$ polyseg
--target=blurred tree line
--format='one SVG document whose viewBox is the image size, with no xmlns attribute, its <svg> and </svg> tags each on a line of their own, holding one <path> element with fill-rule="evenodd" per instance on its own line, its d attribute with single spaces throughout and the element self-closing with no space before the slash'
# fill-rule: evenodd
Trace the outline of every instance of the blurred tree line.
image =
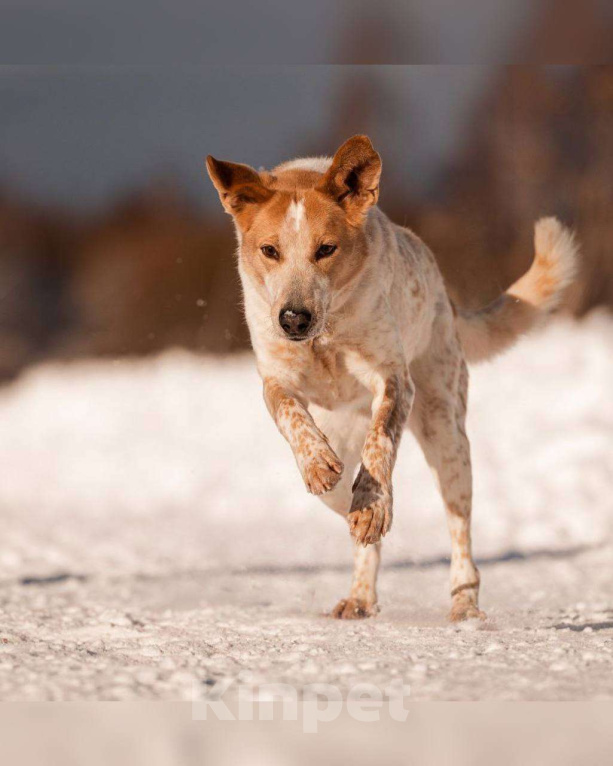
<svg viewBox="0 0 613 766">
<path fill-rule="evenodd" d="M 139 191 L 94 216 L 40 207 L 0 189 L 0 377 L 10 377 L 28 364 L 45 357 L 146 354 L 174 345 L 215 353 L 236 351 L 249 345 L 241 312 L 239 284 L 233 257 L 235 245 L 231 224 L 219 210 L 209 211 L 193 204 L 176 184 L 158 183 Z M 613 65 L 579 68 L 506 67 L 499 70 L 488 93 L 472 117 L 470 140 L 461 148 L 428 199 L 412 199 L 406 188 L 388 189 L 383 207 L 396 221 L 410 225 L 434 250 L 455 301 L 470 308 L 484 305 L 505 289 L 528 267 L 532 256 L 532 225 L 539 215 L 556 214 L 576 230 L 582 245 L 582 270 L 578 283 L 569 294 L 565 309 L 579 316 L 597 305 L 613 306 L 613 215 Z M 339 94 L 338 111 L 325 142 L 333 146 L 368 123 L 369 111 L 380 108 L 375 83 L 366 75 Z"/>
<path fill-rule="evenodd" d="M 613 215 L 613 66 L 572 69 L 505 68 L 473 119 L 472 140 L 449 172 L 444 189 L 435 204 L 420 206 L 412 218 L 418 231 L 434 249 L 456 298 L 465 306 L 477 307 L 491 300 L 526 270 L 532 259 L 532 221 L 539 216 L 555 214 L 576 231 L 582 250 L 580 278 L 568 296 L 567 309 L 580 316 L 597 305 L 613 306 Z"/>
</svg>

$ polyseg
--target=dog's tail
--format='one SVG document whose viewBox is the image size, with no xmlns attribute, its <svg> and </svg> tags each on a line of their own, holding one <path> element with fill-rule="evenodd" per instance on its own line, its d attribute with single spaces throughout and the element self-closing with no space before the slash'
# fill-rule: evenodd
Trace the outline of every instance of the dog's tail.
<svg viewBox="0 0 613 766">
<path fill-rule="evenodd" d="M 487 360 L 508 349 L 523 335 L 539 324 L 546 315 L 559 305 L 564 289 L 576 278 L 578 246 L 572 233 L 554 217 L 540 219 L 535 226 L 535 257 L 530 269 L 501 296 L 484 309 L 474 312 L 457 310 L 457 326 L 467 360 L 474 363 Z"/>
</svg>

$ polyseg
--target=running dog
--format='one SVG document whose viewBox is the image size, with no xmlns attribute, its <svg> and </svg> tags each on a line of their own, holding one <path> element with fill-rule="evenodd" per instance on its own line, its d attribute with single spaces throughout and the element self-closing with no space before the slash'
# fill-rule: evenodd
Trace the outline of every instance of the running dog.
<svg viewBox="0 0 613 766">
<path fill-rule="evenodd" d="M 529 271 L 491 305 L 478 312 L 465 312 L 453 306 L 432 253 L 413 232 L 390 221 L 377 206 L 382 162 L 367 136 L 355 136 L 344 143 L 332 158 L 304 158 L 283 163 L 271 171 L 257 171 L 248 166 L 207 158 L 207 169 L 225 210 L 234 218 L 246 317 L 269 412 L 291 447 L 307 489 L 347 519 L 355 547 L 353 579 L 349 597 L 340 601 L 331 614 L 341 620 L 367 617 L 377 612 L 376 578 L 380 560 L 381 539 L 391 529 L 393 504 L 392 474 L 403 429 L 413 432 L 437 481 L 446 510 L 451 542 L 451 621 L 485 617 L 478 604 L 480 578 L 471 550 L 472 475 L 469 443 L 465 429 L 468 381 L 467 363 L 489 359 L 508 348 L 558 305 L 563 290 L 574 278 L 577 249 L 572 234 L 553 218 L 541 219 L 535 226 L 535 258 Z"/>
</svg>

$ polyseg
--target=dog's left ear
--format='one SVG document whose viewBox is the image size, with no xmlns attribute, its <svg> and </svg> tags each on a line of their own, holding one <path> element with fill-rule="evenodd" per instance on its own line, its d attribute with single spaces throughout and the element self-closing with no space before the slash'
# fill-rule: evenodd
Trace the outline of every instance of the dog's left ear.
<svg viewBox="0 0 613 766">
<path fill-rule="evenodd" d="M 362 135 L 357 135 L 347 140 L 337 151 L 330 167 L 319 185 L 319 190 L 333 197 L 345 210 L 349 219 L 356 224 L 361 223 L 368 209 L 377 202 L 379 193 L 379 184 L 382 167 L 380 155 L 375 151 L 369 137 Z"/>
<path fill-rule="evenodd" d="M 267 201 L 271 198 L 274 192 L 266 187 L 260 174 L 248 165 L 217 160 L 209 154 L 206 160 L 208 173 L 219 195 L 222 204 L 227 213 L 233 216 L 238 224 L 245 228 L 249 223 L 257 205 Z"/>
</svg>

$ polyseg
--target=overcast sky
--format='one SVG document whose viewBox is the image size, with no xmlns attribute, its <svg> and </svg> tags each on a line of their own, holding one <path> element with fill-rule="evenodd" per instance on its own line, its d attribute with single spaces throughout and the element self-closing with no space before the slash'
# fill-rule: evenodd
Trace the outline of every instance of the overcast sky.
<svg viewBox="0 0 613 766">
<path fill-rule="evenodd" d="M 284 59 L 310 61 L 354 57 L 398 58 L 404 46 L 414 44 L 416 60 L 434 57 L 451 60 L 468 46 L 480 44 L 483 60 L 503 60 L 530 19 L 528 0 L 513 4 L 491 0 L 472 23 L 458 27 L 444 21 L 451 0 L 432 0 L 428 3 L 327 3 L 317 0 L 302 4 L 298 16 L 294 5 L 280 0 L 261 0 L 239 15 L 234 3 L 216 3 L 203 15 L 200 2 L 159 3 L 131 11 L 115 0 L 95 5 L 82 0 L 59 0 L 52 11 L 31 0 L 9 0 L 3 10 L 0 39 L 4 60 L 15 63 L 34 62 L 39 66 L 0 68 L 0 186 L 17 189 L 36 199 L 92 207 L 159 174 L 176 174 L 190 192 L 208 202 L 215 200 L 208 183 L 203 183 L 202 160 L 206 153 L 268 167 L 305 150 L 326 154 L 334 151 L 339 124 L 349 133 L 370 132 L 383 156 L 388 178 L 424 194 L 465 136 L 472 108 L 490 83 L 495 66 L 424 66 L 378 67 L 282 66 L 265 63 L 285 53 Z M 355 88 L 366 78 L 364 107 L 345 116 L 347 88 Z M 245 64 L 253 61 L 255 16 L 266 33 L 255 40 L 259 64 Z M 326 18 L 326 35 L 317 34 L 322 15 Z M 231 58 L 232 67 L 206 63 Z M 138 36 L 139 25 L 146 23 L 147 35 Z M 194 64 L 170 64 L 177 60 L 194 60 Z M 231 43 L 222 31 L 232 29 Z"/>
</svg>

